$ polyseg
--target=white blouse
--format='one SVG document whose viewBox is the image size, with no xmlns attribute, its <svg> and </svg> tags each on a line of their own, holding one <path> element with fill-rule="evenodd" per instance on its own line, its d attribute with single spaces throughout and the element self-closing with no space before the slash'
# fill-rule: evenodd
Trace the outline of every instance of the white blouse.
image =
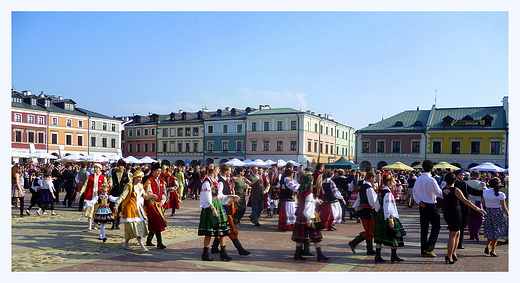
<svg viewBox="0 0 520 283">
<path fill-rule="evenodd" d="M 212 185 L 209 181 L 204 181 L 201 188 L 200 195 L 200 207 L 203 208 L 208 208 L 212 206 L 212 192 L 211 194 Z M 218 186 L 218 197 L 221 202 L 223 205 L 228 203 L 232 201 L 234 199 L 233 198 L 223 194 L 222 192 L 223 186 L 219 185 Z M 212 183 L 217 183 L 218 185 L 218 179 L 214 178 L 207 177 L 211 182 Z"/>
<path fill-rule="evenodd" d="M 396 218 L 399 218 L 395 197 L 393 195 L 390 189 L 388 187 L 384 187 L 381 189 L 385 189 L 390 190 L 390 192 L 386 193 L 384 198 L 383 201 L 383 205 L 384 215 L 385 219 L 389 219 L 391 215 L 392 216 Z"/>
<path fill-rule="evenodd" d="M 340 191 L 338 190 L 336 185 L 335 184 L 332 180 L 331 178 L 328 178 L 324 180 L 323 183 L 329 183 L 330 185 L 331 190 L 334 196 L 338 199 L 343 199 L 343 196 L 342 196 Z"/>
<path fill-rule="evenodd" d="M 483 196 L 485 203 L 486 208 L 502 208 L 501 201 L 506 199 L 506 195 L 502 192 L 497 193 L 500 195 L 496 196 L 495 195 L 494 189 L 487 189 L 483 191 Z"/>
</svg>

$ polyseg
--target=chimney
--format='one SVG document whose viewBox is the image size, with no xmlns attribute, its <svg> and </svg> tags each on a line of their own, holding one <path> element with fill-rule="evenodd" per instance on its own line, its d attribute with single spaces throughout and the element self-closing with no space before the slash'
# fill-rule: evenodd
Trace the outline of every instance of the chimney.
<svg viewBox="0 0 520 283">
<path fill-rule="evenodd" d="M 182 114 L 184 111 L 183 110 L 179 110 L 179 114 Z"/>
<path fill-rule="evenodd" d="M 30 96 L 31 95 L 31 91 L 24 91 L 21 93 L 25 96 Z"/>
</svg>

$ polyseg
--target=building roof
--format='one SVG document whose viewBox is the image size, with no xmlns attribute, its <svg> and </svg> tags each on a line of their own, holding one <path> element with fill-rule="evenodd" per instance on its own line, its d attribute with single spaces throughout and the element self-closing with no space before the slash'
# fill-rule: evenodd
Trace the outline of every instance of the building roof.
<svg viewBox="0 0 520 283">
<path fill-rule="evenodd" d="M 426 126 L 428 121 L 430 110 L 409 110 L 400 113 L 388 118 L 368 126 L 357 131 L 359 132 L 424 132 Z"/>
<path fill-rule="evenodd" d="M 290 114 L 305 113 L 291 108 L 269 108 L 267 109 L 260 109 L 253 111 L 247 115 L 265 115 L 284 114 Z"/>
<path fill-rule="evenodd" d="M 474 107 L 452 108 L 435 108 L 432 113 L 432 117 L 429 130 L 445 130 L 444 119 L 449 116 L 450 117 L 457 121 L 467 121 L 486 120 L 487 117 L 492 117 L 490 125 L 472 125 L 470 128 L 459 123 L 459 125 L 450 126 L 450 130 L 485 129 L 507 129 L 505 112 L 502 106 L 492 106 L 490 107 Z"/>
</svg>

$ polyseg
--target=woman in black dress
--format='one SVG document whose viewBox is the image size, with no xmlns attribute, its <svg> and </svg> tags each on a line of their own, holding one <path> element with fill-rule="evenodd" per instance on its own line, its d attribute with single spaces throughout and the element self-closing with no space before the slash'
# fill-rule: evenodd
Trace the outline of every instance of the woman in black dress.
<svg viewBox="0 0 520 283">
<path fill-rule="evenodd" d="M 456 254 L 462 218 L 459 202 L 460 200 L 469 207 L 484 215 L 487 213 L 476 206 L 465 198 L 462 192 L 457 188 L 453 186 L 456 180 L 456 176 L 452 173 L 449 173 L 444 176 L 444 181 L 446 182 L 446 186 L 442 189 L 444 201 L 444 208 L 443 213 L 444 219 L 448 226 L 449 234 L 449 238 L 447 244 L 447 254 L 444 261 L 448 264 L 455 264 L 453 263 L 459 259 Z"/>
</svg>

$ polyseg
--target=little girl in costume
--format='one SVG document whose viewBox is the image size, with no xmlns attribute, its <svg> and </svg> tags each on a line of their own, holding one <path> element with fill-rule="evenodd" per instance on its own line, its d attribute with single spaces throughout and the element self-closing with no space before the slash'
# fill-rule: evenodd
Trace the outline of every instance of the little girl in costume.
<svg viewBox="0 0 520 283">
<path fill-rule="evenodd" d="M 101 225 L 101 233 L 99 237 L 105 243 L 107 240 L 105 232 L 105 227 L 107 223 L 111 223 L 114 221 L 114 217 L 109 207 L 109 201 L 115 203 L 119 198 L 108 195 L 109 190 L 109 186 L 102 186 L 101 190 L 99 195 L 95 196 L 91 200 L 86 203 L 85 207 L 93 207 L 94 213 L 93 221 Z"/>
</svg>

